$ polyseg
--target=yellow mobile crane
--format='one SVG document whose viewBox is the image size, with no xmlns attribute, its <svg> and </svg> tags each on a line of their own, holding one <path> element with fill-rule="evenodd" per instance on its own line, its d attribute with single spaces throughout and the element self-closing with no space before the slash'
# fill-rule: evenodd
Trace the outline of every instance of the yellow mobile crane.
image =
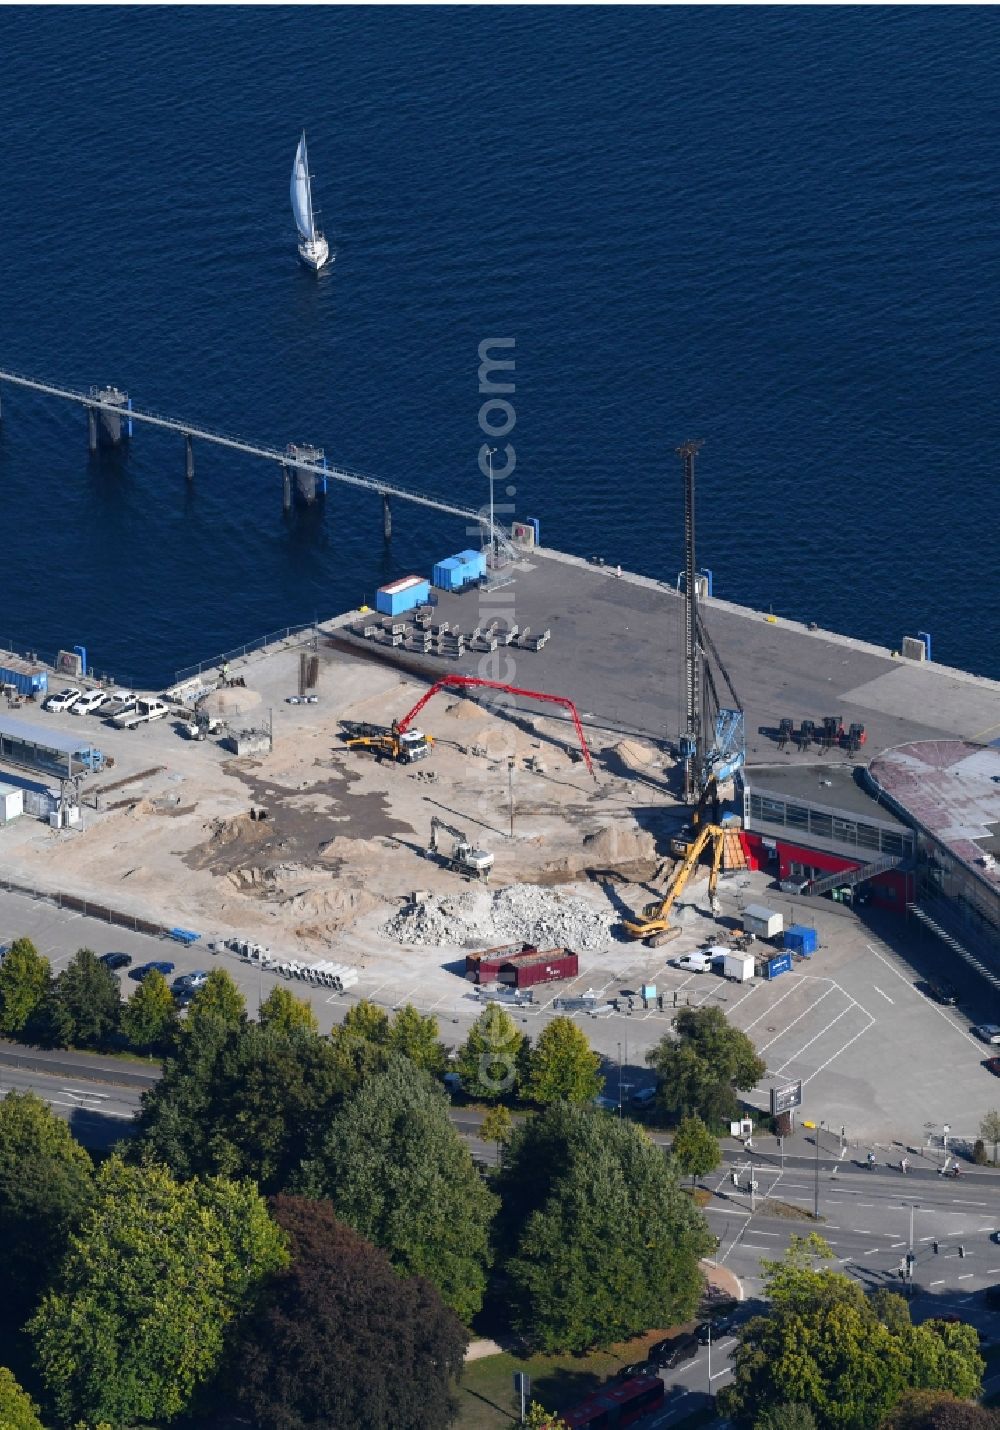
<svg viewBox="0 0 1000 1430">
<path fill-rule="evenodd" d="M 698 829 L 683 858 L 673 870 L 663 898 L 646 905 L 640 914 L 623 920 L 622 926 L 629 937 L 643 940 L 649 947 L 656 947 L 679 935 L 680 930 L 669 923 L 669 913 L 675 901 L 684 889 L 707 846 L 711 844 L 712 860 L 709 876 L 708 892 L 713 913 L 718 913 L 716 893 L 725 844 L 726 832 L 720 825 L 705 824 Z"/>
</svg>

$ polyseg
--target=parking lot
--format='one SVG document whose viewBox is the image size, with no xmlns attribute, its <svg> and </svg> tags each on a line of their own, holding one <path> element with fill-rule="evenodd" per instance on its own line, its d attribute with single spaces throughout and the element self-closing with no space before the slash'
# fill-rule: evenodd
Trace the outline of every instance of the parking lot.
<svg viewBox="0 0 1000 1430">
<path fill-rule="evenodd" d="M 657 950 L 615 942 L 603 953 L 581 956 L 581 974 L 575 981 L 536 987 L 533 1002 L 511 1011 L 531 1037 L 554 1012 L 569 1011 L 604 1058 L 609 1090 L 616 1097 L 619 1061 L 626 1094 L 652 1081 L 644 1059 L 683 1006 L 720 1006 L 734 1025 L 748 1033 L 767 1065 L 767 1076 L 750 1100 L 765 1108 L 772 1084 L 803 1081 L 803 1116 L 846 1130 L 851 1139 L 921 1141 L 947 1123 L 956 1137 L 975 1138 L 983 1114 L 1000 1103 L 1000 1082 L 981 1066 L 991 1051 L 970 1033 L 970 1025 L 990 1014 L 973 974 L 949 964 L 947 951 L 928 935 L 890 916 L 861 919 L 844 906 L 776 894 L 758 874 L 722 883 L 723 923 L 735 923 L 743 903 L 763 901 L 782 910 L 788 921 L 813 922 L 820 938 L 818 952 L 776 979 L 739 986 L 715 975 L 680 971 L 667 962 L 711 939 L 721 931 L 693 909 L 678 940 Z M 402 950 L 388 958 L 383 943 L 379 960 L 367 961 L 364 947 L 342 955 L 360 966 L 360 983 L 345 996 L 294 981 L 294 992 L 312 1000 L 323 1031 L 338 1023 L 357 998 L 370 998 L 390 1010 L 408 1001 L 438 1017 L 445 1042 L 459 1044 L 483 1007 L 460 974 L 461 950 Z M 205 940 L 190 947 L 117 928 L 25 896 L 1 893 L 0 930 L 3 940 L 26 932 L 58 970 L 79 946 L 128 952 L 138 962 L 167 958 L 179 973 L 223 964 L 240 986 L 251 1010 L 281 978 L 228 953 L 212 954 Z M 960 993 L 957 1007 L 938 1006 L 914 985 L 928 976 L 953 982 Z M 598 1005 L 616 998 L 619 1010 L 596 1016 L 584 1009 L 559 1009 L 557 1003 L 588 991 L 597 995 Z M 643 1008 L 639 994 L 642 983 L 654 984 L 662 1001 Z M 127 997 L 132 987 L 125 970 L 122 989 Z"/>
</svg>

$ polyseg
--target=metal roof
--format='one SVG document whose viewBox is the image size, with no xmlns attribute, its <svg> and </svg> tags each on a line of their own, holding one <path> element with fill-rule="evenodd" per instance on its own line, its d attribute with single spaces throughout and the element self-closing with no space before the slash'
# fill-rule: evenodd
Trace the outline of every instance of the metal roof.
<svg viewBox="0 0 1000 1430">
<path fill-rule="evenodd" d="M 890 749 L 871 762 L 870 775 L 916 825 L 940 843 L 993 889 L 1000 890 L 1000 864 L 988 858 L 997 850 L 997 826 L 1000 821 L 1000 748 L 979 746 L 962 740 L 941 739 L 912 742 Z"/>
<path fill-rule="evenodd" d="M 88 739 L 86 730 L 81 730 L 79 736 L 66 735 L 55 729 L 48 730 L 38 724 L 8 716 L 0 716 L 0 737 L 5 737 L 34 745 L 64 754 L 74 754 L 82 750 L 94 748 L 92 741 Z"/>
<path fill-rule="evenodd" d="M 752 792 L 800 802 L 811 807 L 844 813 L 884 825 L 902 827 L 902 822 L 894 812 L 881 803 L 857 781 L 856 767 L 847 763 L 825 763 L 746 765 L 740 774 L 744 783 Z"/>
</svg>

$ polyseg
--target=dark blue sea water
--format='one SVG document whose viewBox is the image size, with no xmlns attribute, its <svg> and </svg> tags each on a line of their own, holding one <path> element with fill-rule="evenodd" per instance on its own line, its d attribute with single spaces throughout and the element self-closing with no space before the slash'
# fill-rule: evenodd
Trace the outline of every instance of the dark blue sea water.
<svg viewBox="0 0 1000 1430">
<path fill-rule="evenodd" d="M 516 337 L 516 510 L 540 518 L 545 542 L 673 580 L 681 563 L 679 439 L 701 436 L 700 559 L 714 570 L 716 593 L 886 643 L 929 629 L 937 659 L 997 675 L 997 519 L 1000 80 L 995 14 L 987 7 L 574 9 L 418 9 L 0 9 L 0 365 L 71 384 L 115 380 L 140 404 L 274 443 L 311 438 L 345 464 L 470 503 L 480 501 L 477 346 L 485 336 Z M 82 412 L 60 402 L 6 390 L 0 448 L 3 550 L 1 635 L 43 651 L 83 641 L 99 667 L 150 680 L 263 632 L 371 598 L 376 584 L 470 544 L 457 521 L 399 507 L 392 547 L 384 549 L 377 501 L 334 487 L 322 512 L 285 522 L 274 468 L 201 449 L 194 491 L 185 491 L 181 443 L 140 427 L 124 461 L 89 462 Z M 287 192 L 292 153 L 303 124 L 335 267 L 316 278 L 296 261 Z"/>
</svg>

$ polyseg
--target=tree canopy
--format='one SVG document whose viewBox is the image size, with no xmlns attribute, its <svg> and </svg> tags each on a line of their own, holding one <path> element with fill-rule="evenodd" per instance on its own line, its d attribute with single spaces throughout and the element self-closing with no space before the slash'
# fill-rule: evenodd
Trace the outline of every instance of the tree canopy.
<svg viewBox="0 0 1000 1430">
<path fill-rule="evenodd" d="M 505 1269 L 510 1281 L 513 1324 L 535 1346 L 543 1351 L 580 1350 L 686 1320 L 696 1309 L 702 1282 L 697 1260 L 715 1244 L 702 1214 L 680 1187 L 674 1170 L 639 1127 L 586 1108 L 558 1104 L 516 1128 L 498 1182 L 503 1202 L 498 1238 L 507 1255 Z"/>
<path fill-rule="evenodd" d="M 296 998 L 291 991 L 276 985 L 260 1005 L 258 1021 L 262 1027 L 273 1027 L 285 1034 L 301 1031 L 312 1034 L 318 1033 L 318 1024 L 314 1010 L 308 1000 Z"/>
<path fill-rule="evenodd" d="M 49 961 L 41 956 L 30 939 L 22 937 L 14 940 L 0 964 L 0 1033 L 16 1036 L 23 1033 L 49 993 L 51 981 L 51 970 Z"/>
<path fill-rule="evenodd" d="M 158 970 L 153 970 L 139 985 L 121 1011 L 121 1027 L 130 1044 L 139 1051 L 166 1052 L 172 1045 L 177 1032 L 178 1020 L 175 1002 L 164 977 Z"/>
<path fill-rule="evenodd" d="M 656 1070 L 659 1081 L 659 1101 L 668 1115 L 675 1117 L 697 1115 L 710 1127 L 729 1122 L 739 1114 L 739 1103 L 734 1092 L 751 1090 L 765 1074 L 765 1063 L 757 1055 L 752 1042 L 745 1033 L 729 1025 L 722 1010 L 716 1007 L 684 1008 L 678 1013 L 675 1024 L 676 1037 L 666 1035 L 647 1055 L 647 1063 Z"/>
<path fill-rule="evenodd" d="M 529 1040 L 518 1028 L 506 1010 L 491 1003 L 473 1025 L 465 1044 L 459 1049 L 456 1066 L 464 1089 L 470 1096 L 492 1101 L 515 1096 L 523 1085 L 526 1073 Z"/>
<path fill-rule="evenodd" d="M 523 1091 L 531 1101 L 544 1105 L 560 1101 L 575 1103 L 590 1103 L 603 1089 L 604 1079 L 599 1072 L 601 1056 L 592 1051 L 585 1034 L 571 1018 L 558 1015 L 545 1025 L 527 1059 L 527 1079 Z"/>
<path fill-rule="evenodd" d="M 1000 1111 L 991 1110 L 983 1117 L 980 1127 L 980 1138 L 992 1145 L 992 1159 L 995 1163 L 998 1159 L 998 1147 L 1000 1147 Z"/>
<path fill-rule="evenodd" d="M 719 1165 L 721 1158 L 721 1149 L 718 1141 L 698 1115 L 692 1115 L 682 1119 L 674 1136 L 671 1148 L 671 1157 L 679 1172 L 685 1175 L 691 1175 L 693 1185 L 699 1176 L 705 1176 Z"/>
<path fill-rule="evenodd" d="M 891 1311 L 868 1300 L 859 1284 L 838 1272 L 813 1267 L 814 1258 L 833 1255 L 818 1236 L 794 1240 L 783 1262 L 763 1262 L 770 1314 L 753 1318 L 742 1327 L 734 1358 L 734 1379 L 719 1396 L 720 1409 L 743 1423 L 753 1423 L 754 1416 L 792 1401 L 808 1406 L 818 1423 L 833 1430 L 866 1430 L 881 1423 L 908 1389 L 946 1389 L 965 1399 L 978 1393 L 984 1366 L 972 1326 L 931 1321 L 914 1327 L 902 1297 Z"/>
<path fill-rule="evenodd" d="M 274 1218 L 290 1239 L 292 1263 L 272 1279 L 260 1309 L 241 1342 L 235 1375 L 240 1397 L 259 1430 L 425 1430 L 437 1430 L 452 1422 L 457 1409 L 452 1384 L 461 1375 L 467 1338 L 459 1320 L 426 1280 L 398 1275 L 385 1254 L 336 1217 L 329 1203 L 280 1195 L 272 1205 Z"/>
<path fill-rule="evenodd" d="M 894 1409 L 883 1423 L 882 1430 L 1000 1430 L 1000 1411 L 966 1400 L 961 1400 L 948 1391 L 915 1390 L 905 1392 Z"/>
<path fill-rule="evenodd" d="M 56 978 L 52 991 L 57 1008 L 52 1011 L 57 1015 L 50 1026 L 68 1034 L 66 1041 L 80 1048 L 98 1048 L 106 1046 L 118 1030 L 121 1010 L 121 994 L 117 978 L 90 948 L 81 948 Z"/>
<path fill-rule="evenodd" d="M 113 1156 L 98 1173 L 95 1200 L 71 1242 L 61 1273 L 30 1324 L 42 1379 L 60 1420 L 108 1421 L 118 1426 L 172 1418 L 187 1409 L 195 1392 L 217 1371 L 229 1325 L 253 1308 L 262 1280 L 288 1262 L 283 1238 L 254 1187 L 218 1179 L 178 1184 L 162 1166 L 130 1167 Z"/>
<path fill-rule="evenodd" d="M 252 1177 L 265 1193 L 283 1190 L 305 1152 L 314 1128 L 324 1123 L 343 1095 L 355 1085 L 359 1075 L 353 1040 L 321 1037 L 280 1017 L 258 1024 L 241 1017 L 219 1017 L 211 1011 L 204 1015 L 203 1038 L 192 1038 L 187 1030 L 179 1039 L 176 1055 L 167 1061 L 162 1079 L 144 1097 L 132 1158 L 164 1162 L 180 1177 L 207 1174 Z"/>
<path fill-rule="evenodd" d="M 4 1288 L 0 1306 L 0 1326 L 9 1333 L 19 1330 L 50 1283 L 64 1255 L 70 1233 L 77 1228 L 93 1197 L 93 1168 L 88 1154 L 74 1139 L 67 1123 L 61 1119 L 34 1093 L 11 1091 L 0 1102 L 0 1283 Z"/>
<path fill-rule="evenodd" d="M 386 1039 L 386 1046 L 391 1050 L 408 1058 L 418 1067 L 435 1076 L 443 1075 L 447 1064 L 447 1053 L 440 1040 L 438 1022 L 432 1015 L 422 1015 L 411 1004 L 405 1004 L 396 1013 Z"/>
<path fill-rule="evenodd" d="M 44 1426 L 39 1418 L 37 1409 L 30 1397 L 21 1387 L 10 1370 L 5 1367 L 0 1367 L 0 1425 L 5 1430 L 44 1430 Z"/>
<path fill-rule="evenodd" d="M 393 1056 L 386 1070 L 371 1077 L 349 1096 L 317 1140 L 315 1150 L 293 1182 L 293 1190 L 332 1202 L 336 1214 L 385 1251 L 402 1273 L 427 1277 L 466 1324 L 482 1305 L 490 1256 L 490 1227 L 497 1203 L 477 1171 L 467 1148 L 450 1121 L 446 1096 L 426 1074 L 419 1073 L 408 1060 Z"/>
</svg>

